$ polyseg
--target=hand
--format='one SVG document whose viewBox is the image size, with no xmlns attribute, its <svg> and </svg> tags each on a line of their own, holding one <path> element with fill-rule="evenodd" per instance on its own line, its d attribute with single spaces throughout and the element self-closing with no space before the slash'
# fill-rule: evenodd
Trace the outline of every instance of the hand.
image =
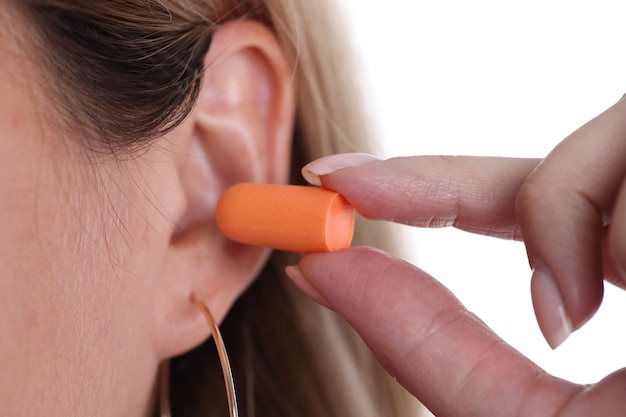
<svg viewBox="0 0 626 417">
<path fill-rule="evenodd" d="M 394 221 L 417 226 L 454 226 L 464 230 L 503 238 L 524 239 L 534 271 L 532 282 L 533 303 L 541 329 L 552 347 L 559 345 L 571 331 L 583 325 L 597 309 L 602 299 L 603 277 L 624 287 L 626 264 L 626 101 L 621 101 L 568 137 L 545 160 L 447 157 L 417 157 L 375 161 L 361 155 L 333 157 L 309 164 L 307 170 L 319 176 L 322 186 L 339 192 L 366 217 Z M 334 253 L 305 255 L 296 268 L 288 268 L 289 275 L 308 295 L 344 316 L 367 342 L 389 372 L 438 416 L 476 415 L 483 416 L 525 415 L 532 416 L 623 416 L 626 405 L 626 371 L 622 369 L 590 388 L 551 377 L 492 333 L 481 321 L 467 311 L 449 291 L 420 269 L 371 248 L 354 248 Z"/>
</svg>

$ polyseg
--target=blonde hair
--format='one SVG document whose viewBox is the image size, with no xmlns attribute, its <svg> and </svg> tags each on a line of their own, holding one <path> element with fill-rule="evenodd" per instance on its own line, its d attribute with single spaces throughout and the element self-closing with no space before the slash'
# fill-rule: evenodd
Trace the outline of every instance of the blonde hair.
<svg viewBox="0 0 626 417">
<path fill-rule="evenodd" d="M 299 169 L 306 161 L 330 154 L 355 151 L 372 152 L 371 131 L 360 100 L 339 15 L 332 11 L 330 1 L 276 0 L 91 0 L 24 0 L 23 12 L 37 23 L 36 42 L 52 77 L 60 84 L 50 94 L 66 117 L 68 127 L 78 130 L 101 148 L 110 151 L 131 151 L 170 130 L 183 120 L 194 104 L 202 72 L 202 58 L 209 47 L 212 31 L 225 21 L 243 18 L 257 19 L 273 29 L 293 66 L 298 95 L 297 121 L 294 133 L 293 182 L 300 182 Z M 284 265 L 295 262 L 293 255 L 276 252 L 256 281 L 235 305 L 221 327 L 231 356 L 243 415 L 316 417 L 321 416 L 408 416 L 415 407 L 407 394 L 386 374 L 361 340 L 340 317 L 309 300 L 294 288 L 283 275 Z M 212 343 L 208 342 L 193 351 L 173 360 L 171 374 L 173 416 L 224 416 L 227 412 L 219 365 Z M 356 243 L 392 249 L 388 232 L 378 225 L 357 226 Z"/>
</svg>

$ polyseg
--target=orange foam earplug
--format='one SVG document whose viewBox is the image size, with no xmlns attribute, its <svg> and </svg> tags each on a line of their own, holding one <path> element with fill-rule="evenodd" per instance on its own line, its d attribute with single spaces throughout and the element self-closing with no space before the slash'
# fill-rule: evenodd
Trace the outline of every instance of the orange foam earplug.
<svg viewBox="0 0 626 417">
<path fill-rule="evenodd" d="M 244 244 L 269 247 L 281 250 L 304 253 L 333 251 L 349 247 L 352 239 L 354 227 L 354 210 L 341 195 L 335 192 L 319 188 L 304 186 L 246 183 L 241 183 L 228 188 L 219 199 L 216 209 L 216 219 L 218 227 L 228 238 Z"/>
</svg>

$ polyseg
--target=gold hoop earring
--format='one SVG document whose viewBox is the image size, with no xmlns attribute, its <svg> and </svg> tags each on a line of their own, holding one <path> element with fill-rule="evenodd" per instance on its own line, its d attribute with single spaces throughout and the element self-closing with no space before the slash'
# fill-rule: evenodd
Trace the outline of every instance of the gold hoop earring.
<svg viewBox="0 0 626 417">
<path fill-rule="evenodd" d="M 201 310 L 211 329 L 214 342 L 215 342 L 223 373 L 227 396 L 229 407 L 229 413 L 230 417 L 238 417 L 239 415 L 233 376 L 227 352 L 218 326 L 208 306 L 203 302 L 194 298 L 193 300 L 197 307 Z M 160 417 L 171 417 L 171 406 L 169 398 L 170 384 L 170 372 L 169 361 L 165 361 L 160 365 L 159 370 L 160 377 L 159 388 L 160 393 L 159 397 L 160 413 Z"/>
</svg>

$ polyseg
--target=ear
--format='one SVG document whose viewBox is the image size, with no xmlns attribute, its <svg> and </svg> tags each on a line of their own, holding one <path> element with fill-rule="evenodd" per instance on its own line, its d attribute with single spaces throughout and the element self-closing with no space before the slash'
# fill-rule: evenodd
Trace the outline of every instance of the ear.
<svg viewBox="0 0 626 417">
<path fill-rule="evenodd" d="M 168 147 L 176 161 L 175 186 L 185 204 L 171 229 L 170 241 L 165 260 L 165 267 L 154 286 L 154 345 L 159 360 L 186 352 L 207 338 L 210 332 L 203 316 L 193 302 L 194 297 L 205 302 L 217 320 L 221 321 L 233 303 L 258 274 L 269 256 L 269 249 L 237 244 L 226 239 L 218 230 L 214 220 L 215 204 L 222 191 L 230 185 L 242 181 L 265 182 L 286 182 L 288 178 L 295 105 L 291 68 L 273 33 L 266 26 L 250 21 L 236 21 L 224 25 L 217 29 L 206 57 L 202 88 L 195 107 L 188 120 L 165 138 L 163 146 Z"/>
</svg>

